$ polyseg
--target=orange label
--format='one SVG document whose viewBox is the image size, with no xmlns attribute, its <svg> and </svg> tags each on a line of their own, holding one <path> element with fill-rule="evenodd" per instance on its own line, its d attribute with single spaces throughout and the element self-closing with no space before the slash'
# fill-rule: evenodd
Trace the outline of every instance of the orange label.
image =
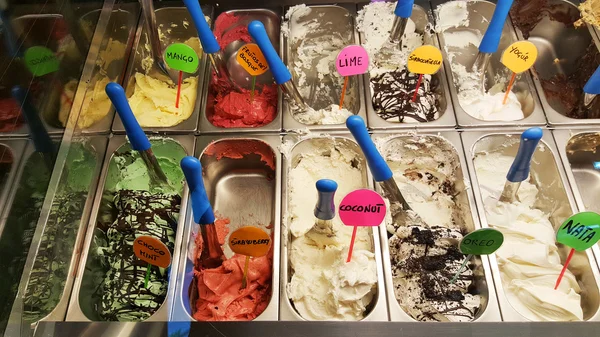
<svg viewBox="0 0 600 337">
<path fill-rule="evenodd" d="M 166 268 L 171 264 L 171 254 L 167 246 L 155 237 L 149 236 L 140 236 L 135 239 L 133 246 L 134 252 L 137 257 L 142 260 L 150 264 L 155 265 L 159 267 Z"/>
<path fill-rule="evenodd" d="M 271 241 L 270 235 L 263 230 L 257 227 L 247 226 L 248 227 L 243 227 L 233 232 L 230 236 L 229 241 L 229 245 L 233 252 L 247 256 L 258 257 L 266 255 L 270 249 Z"/>
<path fill-rule="evenodd" d="M 247 44 L 239 49 L 237 56 L 237 61 L 249 74 L 253 76 L 257 76 L 263 74 L 268 70 L 268 65 L 265 58 L 257 44 Z"/>
<path fill-rule="evenodd" d="M 532 42 L 528 41 L 519 41 L 510 45 L 503 53 L 501 61 L 505 66 L 515 73 L 518 74 L 526 71 L 533 66 L 536 60 L 538 55 L 538 51 L 536 47 Z"/>
<path fill-rule="evenodd" d="M 424 45 L 414 50 L 409 56 L 407 64 L 408 69 L 411 73 L 420 74 L 427 74 L 431 75 L 436 73 L 440 68 L 442 64 L 442 55 L 441 51 L 437 48 L 431 45 Z"/>
</svg>

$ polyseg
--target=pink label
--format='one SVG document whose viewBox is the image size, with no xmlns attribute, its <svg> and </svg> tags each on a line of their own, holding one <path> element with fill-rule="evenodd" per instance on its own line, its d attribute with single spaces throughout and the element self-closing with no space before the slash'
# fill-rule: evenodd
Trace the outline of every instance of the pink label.
<svg viewBox="0 0 600 337">
<path fill-rule="evenodd" d="M 369 57 L 367 52 L 362 46 L 356 45 L 350 45 L 341 50 L 336 59 L 336 67 L 338 72 L 343 76 L 349 76 L 363 74 L 367 72 L 369 63 Z"/>
<path fill-rule="evenodd" d="M 379 226 L 384 219 L 386 212 L 386 206 L 383 198 L 377 193 L 371 190 L 365 189 L 361 189 L 352 192 L 345 196 L 339 207 L 339 216 L 343 223 L 348 226 Z"/>
</svg>

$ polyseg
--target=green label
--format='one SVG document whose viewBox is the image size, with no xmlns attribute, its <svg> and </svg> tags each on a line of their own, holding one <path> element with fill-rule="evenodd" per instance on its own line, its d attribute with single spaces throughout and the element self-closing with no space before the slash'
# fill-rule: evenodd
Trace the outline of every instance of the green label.
<svg viewBox="0 0 600 337">
<path fill-rule="evenodd" d="M 165 61 L 170 68 L 188 73 L 194 73 L 197 69 L 199 65 L 199 58 L 194 49 L 187 45 L 182 43 L 175 43 L 168 46 L 165 51 Z"/>
<path fill-rule="evenodd" d="M 590 248 L 600 240 L 600 215 L 593 212 L 581 212 L 570 217 L 562 224 L 556 235 L 557 242 L 561 243 L 578 251 L 583 251 Z"/>
<path fill-rule="evenodd" d="M 40 46 L 34 46 L 27 49 L 24 56 L 26 66 L 31 73 L 35 76 L 41 76 L 45 75 L 49 73 L 56 72 L 59 68 L 59 61 L 54 53 L 50 49 Z"/>
<path fill-rule="evenodd" d="M 497 230 L 489 228 L 483 228 L 470 233 L 463 238 L 460 243 L 460 250 L 463 254 L 482 255 L 488 255 L 493 253 L 500 248 L 504 240 L 503 234 Z"/>
</svg>

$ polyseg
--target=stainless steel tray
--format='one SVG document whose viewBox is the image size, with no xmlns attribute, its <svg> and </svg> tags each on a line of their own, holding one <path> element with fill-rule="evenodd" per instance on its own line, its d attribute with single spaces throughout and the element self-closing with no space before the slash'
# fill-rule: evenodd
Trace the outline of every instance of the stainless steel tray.
<svg viewBox="0 0 600 337">
<path fill-rule="evenodd" d="M 87 111 L 84 111 L 85 103 L 94 98 L 94 90 L 97 83 L 103 79 L 114 82 L 120 83 L 123 79 L 128 61 L 129 56 L 131 52 L 140 13 L 140 9 L 138 3 L 129 3 L 125 4 L 121 4 L 118 9 L 113 9 L 101 40 L 97 57 L 94 61 L 95 65 L 89 81 L 86 85 L 85 90 L 84 104 L 79 112 L 79 117 Z M 99 120 L 88 127 L 82 129 L 78 124 L 75 128 L 78 132 L 85 135 L 90 134 L 100 134 L 109 133 L 113 122 L 114 110 L 112 105 L 109 101 L 107 106 L 101 106 L 102 109 L 107 109 L 105 117 Z M 95 107 L 95 109 L 100 109 L 100 107 Z"/>
<path fill-rule="evenodd" d="M 232 225 L 242 224 L 259 225 L 272 224 L 273 249 L 272 292 L 270 301 L 266 308 L 254 321 L 277 321 L 279 316 L 279 295 L 280 213 L 281 158 L 278 149 L 282 139 L 277 135 L 233 135 L 231 136 L 201 136 L 197 138 L 196 154 L 201 159 L 206 190 L 216 214 L 229 218 Z M 194 223 L 190 206 L 188 207 L 182 251 L 180 255 L 180 271 L 177 276 L 177 283 L 173 296 L 171 321 L 195 321 L 192 308 L 197 298 L 197 291 L 194 287 L 194 266 L 196 249 L 195 238 L 199 233 L 199 226 Z M 246 156 L 242 158 L 220 158 L 218 153 L 209 155 L 205 154 L 206 149 L 213 144 L 232 144 L 235 149 L 235 142 L 254 143 L 252 147 L 272 152 L 275 166 L 274 172 L 259 159 Z M 229 249 L 226 243 L 224 250 L 226 254 Z M 271 199 L 271 204 L 264 203 Z"/>
<path fill-rule="evenodd" d="M 211 100 L 211 89 L 212 65 L 207 61 L 207 71 L 205 72 L 204 89 L 200 97 L 202 103 L 201 110 L 201 115 L 199 123 L 199 134 L 212 133 L 229 133 L 238 132 L 242 133 L 247 132 L 261 133 L 270 132 L 280 132 L 282 125 L 281 111 L 282 97 L 282 92 L 278 88 L 277 109 L 276 116 L 272 122 L 263 126 L 251 128 L 224 128 L 213 125 L 207 118 L 208 114 L 213 114 L 213 104 L 208 102 Z M 220 14 L 228 13 L 243 17 L 231 27 L 239 25 L 248 25 L 251 21 L 256 20 L 261 21 L 264 25 L 267 33 L 274 47 L 281 55 L 280 18 L 277 10 L 265 9 L 239 9 L 226 11 Z M 231 75 L 237 83 L 248 86 L 251 84 L 247 73 L 237 62 L 236 58 L 237 52 L 241 46 L 245 44 L 243 41 L 239 40 L 229 44 L 223 51 L 228 68 Z M 261 75 L 256 77 L 256 84 L 264 84 L 275 83 L 269 69 L 268 71 Z"/>
<path fill-rule="evenodd" d="M 455 113 L 455 109 L 452 103 L 450 89 L 455 86 L 447 84 L 451 71 L 448 64 L 443 64 L 439 71 L 432 78 L 438 85 L 436 89 L 436 100 L 440 106 L 440 117 L 435 121 L 424 123 L 399 123 L 389 122 L 378 116 L 373 108 L 372 101 L 372 94 L 370 88 L 370 78 L 368 72 L 364 76 L 364 85 L 366 97 L 366 103 L 368 119 L 368 126 L 374 130 L 404 128 L 409 129 L 432 128 L 454 128 L 457 123 Z M 423 0 L 416 0 L 413 9 L 411 19 L 415 24 L 417 32 L 423 34 L 423 45 L 430 44 L 440 48 L 440 43 L 438 35 L 431 32 L 429 25 L 433 25 L 434 20 L 430 12 L 430 6 L 429 1 Z M 363 44 L 365 40 L 364 35 L 360 33 L 361 41 Z M 359 5 L 360 8 L 365 5 Z"/>
<path fill-rule="evenodd" d="M 533 81 L 538 92 L 543 109 L 551 126 L 582 124 L 600 124 L 600 118 L 588 119 L 581 119 L 571 118 L 564 115 L 564 107 L 558 99 L 553 100 L 545 94 L 540 78 L 548 79 L 557 74 L 563 74 L 568 75 L 579 70 L 579 62 L 589 45 L 600 49 L 600 41 L 591 26 L 576 28 L 557 21 L 551 17 L 546 11 L 541 11 L 545 14 L 540 22 L 533 29 L 528 40 L 535 44 L 539 52 L 538 58 L 535 65 L 531 70 Z M 552 6 L 551 10 L 561 16 L 578 18 L 580 13 L 576 6 L 580 3 L 576 0 L 548 0 L 548 6 Z M 514 25 L 519 40 L 525 39 L 518 26 Z M 592 108 L 599 109 L 597 103 Z M 559 65 L 554 61 L 560 59 Z"/>
<path fill-rule="evenodd" d="M 317 19 L 320 25 L 316 30 L 307 35 L 305 39 L 323 38 L 328 35 L 332 40 L 336 35 L 344 38 L 344 45 L 358 44 L 359 38 L 355 26 L 356 6 L 347 4 L 335 6 L 331 5 L 310 6 L 311 12 L 303 20 Z M 366 118 L 365 104 L 363 92 L 363 75 L 349 77 L 348 85 L 344 107 L 354 114 Z M 291 23 L 299 13 L 297 12 L 291 16 L 289 23 L 284 21 L 283 25 L 288 26 L 289 36 L 282 34 L 285 53 L 284 61 L 293 76 L 294 83 L 298 84 L 299 75 L 294 71 L 293 66 L 296 62 L 300 62 L 298 52 L 298 45 L 294 45 L 290 42 L 298 29 Z M 293 115 L 288 100 L 284 97 L 282 108 L 284 130 L 306 129 L 318 131 L 335 129 L 346 130 L 345 124 L 309 125 L 299 122 Z M 335 72 L 332 76 L 331 90 L 341 92 L 343 84 L 338 85 L 340 75 Z M 305 74 L 310 83 L 315 84 L 321 80 L 317 78 L 318 73 L 314 67 Z M 314 103 L 313 108 L 325 108 L 332 104 L 339 104 L 339 98 L 335 101 Z M 327 54 L 321 54 L 320 58 L 327 58 L 330 52 L 326 51 Z M 305 95 L 304 99 L 308 102 L 309 98 Z M 302 87 L 298 88 L 302 94 Z"/>
<path fill-rule="evenodd" d="M 575 212 L 575 203 L 558 156 L 556 146 L 549 131 L 545 129 L 543 138 L 533 158 L 531 171 L 539 191 L 538 199 L 543 201 L 538 207 L 543 211 L 550 214 L 550 221 L 556 229 L 564 220 Z M 498 151 L 504 154 L 514 156 L 518 148 L 520 131 L 508 131 L 503 133 L 493 132 L 463 132 L 462 137 L 466 155 L 482 227 L 488 227 L 487 219 L 473 160 L 476 153 Z M 600 321 L 600 298 L 599 285 L 600 275 L 592 251 L 593 249 L 597 254 L 598 246 L 590 250 L 576 253 L 573 261 L 568 269 L 573 272 L 582 288 L 582 306 L 585 320 L 592 321 Z M 504 321 L 529 321 L 511 306 L 504 291 L 496 256 L 493 254 L 489 256 L 500 307 L 502 315 Z M 563 263 L 566 258 L 569 248 L 560 244 L 559 251 Z M 556 202 L 559 207 L 554 206 L 552 199 Z"/>
<path fill-rule="evenodd" d="M 99 175 L 102 165 L 108 140 L 106 136 L 94 136 L 96 137 L 72 139 L 72 143 L 81 145 L 95 157 L 94 170 L 88 183 L 88 192 L 84 203 L 81 209 L 81 215 L 78 222 L 78 230 L 73 234 L 74 238 L 68 265 L 64 287 L 54 291 L 61 291 L 61 295 L 54 308 L 43 318 L 34 322 L 28 321 L 23 317 L 24 307 L 23 298 L 29 282 L 33 264 L 27 264 L 23 273 L 19 294 L 17 299 L 13 305 L 6 334 L 12 336 L 29 336 L 33 334 L 33 330 L 37 323 L 43 321 L 59 321 L 64 320 L 66 313 L 73 283 L 78 266 L 82 243 L 85 236 L 89 215 L 93 202 Z M 65 189 L 68 185 L 69 162 L 64 169 L 58 191 L 47 198 L 44 202 L 52 208 L 61 206 L 59 201 L 54 200 L 55 196 L 62 191 L 69 192 Z M 38 230 L 45 232 L 47 223 L 51 217 L 57 216 L 50 212 L 43 212 L 38 222 Z M 30 249 L 36 262 L 40 242 L 35 243 L 35 238 Z M 67 158 L 76 160 L 78 159 L 67 155 Z M 55 274 L 50 277 L 61 277 Z M 79 155 L 73 152 L 73 156 Z"/>
<path fill-rule="evenodd" d="M 460 136 L 458 132 L 446 132 L 424 131 L 416 134 L 398 133 L 373 133 L 373 138 L 385 158 L 386 147 L 393 143 L 409 144 L 414 146 L 424 142 L 428 144 L 438 144 L 434 146 L 444 150 L 454 152 L 454 163 L 446 163 L 456 166 L 456 188 L 459 192 L 456 199 L 462 211 L 461 217 L 465 221 L 461 229 L 466 233 L 481 228 L 470 183 Z M 492 276 L 492 272 L 489 265 L 489 260 L 487 256 L 476 256 L 471 261 L 474 265 L 473 270 L 475 278 L 475 292 L 482 297 L 481 307 L 473 321 L 480 322 L 498 322 L 502 320 Z M 382 249 L 385 281 L 391 321 L 407 321 L 412 322 L 417 321 L 400 306 L 396 297 L 392 275 L 389 248 L 388 243 L 389 236 L 386 227 L 380 226 L 380 237 Z M 381 193 L 381 188 L 377 185 L 377 190 Z"/>
<path fill-rule="evenodd" d="M 521 101 L 525 118 L 517 121 L 485 121 L 474 118 L 465 112 L 458 99 L 458 90 L 454 83 L 454 77 L 446 50 L 444 34 L 440 32 L 439 37 L 447 76 L 451 95 L 459 127 L 476 127 L 519 126 L 546 125 L 546 119 L 530 75 L 526 73 L 521 74 L 515 82 L 513 89 L 514 93 L 523 97 Z M 468 27 L 453 28 L 452 31 L 477 31 L 483 35 L 490 21 L 496 4 L 483 0 L 467 1 L 467 8 L 470 18 Z M 507 76 L 511 76 L 506 69 L 500 62 L 502 53 L 509 45 L 518 40 L 511 23 L 507 22 L 504 26 L 503 32 L 498 51 L 491 58 L 490 66 L 493 70 L 493 74 L 488 74 L 488 79 L 506 70 Z M 472 65 L 477 53 L 463 53 L 455 57 L 456 61 L 468 67 Z M 446 1 L 440 0 L 431 0 L 433 10 Z M 522 105 L 525 100 L 526 106 Z M 473 46 L 471 49 L 476 50 Z"/>
<path fill-rule="evenodd" d="M 284 321 L 305 321 L 295 309 L 292 302 L 287 293 L 287 286 L 292 276 L 289 261 L 288 247 L 291 243 L 292 236 L 287 227 L 288 191 L 287 184 L 289 171 L 297 160 L 302 151 L 313 149 L 318 147 L 319 142 L 333 142 L 354 150 L 361 159 L 362 153 L 358 145 L 354 142 L 349 134 L 340 132 L 332 134 L 312 134 L 305 136 L 290 134 L 283 137 L 282 153 L 284 162 L 283 166 L 282 181 L 286 183 L 282 184 L 282 230 L 281 236 L 282 244 L 281 251 L 280 319 Z M 373 227 L 372 234 L 373 251 L 377 268 L 377 291 L 370 305 L 371 309 L 361 321 L 388 321 L 389 319 L 386 301 L 380 242 L 377 227 Z M 363 168 L 363 188 L 372 188 L 371 177 L 366 162 L 357 163 Z M 306 187 L 314 190 L 314 185 Z"/>
<path fill-rule="evenodd" d="M 182 43 L 189 38 L 198 36 L 196 28 L 186 7 L 176 7 L 170 6 L 155 9 L 156 23 L 165 36 L 161 41 L 161 46 L 164 48 L 173 43 Z M 133 53 L 129 59 L 129 63 L 123 83 L 126 88 L 127 98 L 133 95 L 135 87 L 135 73 L 140 73 L 145 74 L 142 64 L 145 57 L 150 55 L 146 44 L 147 38 L 145 21 L 142 15 L 139 21 L 137 31 L 134 42 Z M 146 127 L 142 128 L 147 132 L 156 133 L 188 133 L 196 131 L 200 109 L 202 103 L 203 83 L 202 79 L 204 75 L 207 62 L 207 58 L 200 54 L 200 64 L 198 70 L 193 74 L 184 74 L 184 79 L 187 76 L 198 76 L 197 96 L 193 111 L 189 118 L 174 126 L 168 127 Z M 119 116 L 116 115 L 111 129 L 115 133 L 124 133 L 125 129 Z M 202 9 L 205 15 L 211 17 L 212 11 L 211 7 L 203 6 Z M 183 24 L 184 20 L 188 25 Z"/>
<path fill-rule="evenodd" d="M 5 149 L 12 157 L 12 162 L 11 167 L 2 181 L 0 181 L 0 215 L 4 214 L 4 211 L 10 208 L 5 206 L 6 201 L 11 190 L 15 188 L 15 177 L 20 166 L 21 159 L 27 145 L 28 141 L 27 139 L 20 139 L 16 138 L 14 139 L 4 139 L 0 140 L 0 156 Z M 2 226 L 0 226 L 0 236 L 2 231 Z M 1 219 L 3 219 L 8 215 L 4 215 Z"/>
<path fill-rule="evenodd" d="M 587 211 L 600 212 L 600 199 L 598 199 L 597 189 L 600 176 L 598 171 L 595 167 L 600 161 L 600 153 L 597 152 L 596 148 L 600 143 L 600 134 L 598 130 L 588 129 L 579 129 L 575 130 L 563 129 L 552 131 L 565 169 L 566 175 L 571 185 L 577 207 L 580 211 Z"/>
<path fill-rule="evenodd" d="M 95 317 L 89 317 L 95 314 L 92 302 L 90 298 L 94 290 L 89 287 L 85 282 L 84 277 L 89 282 L 93 275 L 86 275 L 88 262 L 95 257 L 95 252 L 91 251 L 92 243 L 96 235 L 95 231 L 99 212 L 103 197 L 104 188 L 110 163 L 114 153 L 117 150 L 127 143 L 125 136 L 113 136 L 110 140 L 108 145 L 100 178 L 96 192 L 85 239 L 83 243 L 79 266 L 78 266 L 75 280 L 67 312 L 66 321 L 102 321 Z M 183 222 L 185 217 L 187 205 L 188 192 L 185 188 L 181 197 L 182 201 L 175 242 L 171 268 L 169 275 L 169 280 L 175 280 L 177 274 L 178 268 L 177 262 L 179 258 L 182 236 L 183 238 Z M 157 137 L 160 139 L 168 139 L 180 144 L 187 154 L 193 153 L 194 147 L 194 143 L 193 136 L 174 135 L 169 137 Z M 162 305 L 147 321 L 164 321 L 168 319 L 169 313 L 168 296 Z M 168 284 L 167 296 L 172 292 L 171 288 L 175 287 L 175 282 L 173 281 Z"/>
</svg>

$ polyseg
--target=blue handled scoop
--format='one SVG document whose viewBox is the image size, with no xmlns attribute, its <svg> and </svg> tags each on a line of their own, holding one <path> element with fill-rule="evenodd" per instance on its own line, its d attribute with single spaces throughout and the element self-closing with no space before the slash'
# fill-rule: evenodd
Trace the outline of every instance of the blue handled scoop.
<svg viewBox="0 0 600 337">
<path fill-rule="evenodd" d="M 523 132 L 520 139 L 520 145 L 516 157 L 507 174 L 505 185 L 499 200 L 503 202 L 511 203 L 517 200 L 517 193 L 521 183 L 529 177 L 532 158 L 537 146 L 543 135 L 542 129 L 538 127 L 530 128 Z"/>
<path fill-rule="evenodd" d="M 363 119 L 359 116 L 351 116 L 347 118 L 346 125 L 359 145 L 366 159 L 375 181 L 379 183 L 384 192 L 384 196 L 390 201 L 391 207 L 391 213 L 397 226 L 408 225 L 419 225 L 426 226 L 425 222 L 411 208 L 401 193 L 393 177 L 393 173 L 384 159 L 375 146 L 369 134 Z"/>
<path fill-rule="evenodd" d="M 483 90 L 485 90 L 484 82 L 485 80 L 485 74 L 491 59 L 491 55 L 497 51 L 498 49 L 504 25 L 509 13 L 511 7 L 513 3 L 513 0 L 498 0 L 498 2 L 495 9 L 490 23 L 479 45 L 479 51 L 473 67 L 477 71 L 481 73 Z"/>
<path fill-rule="evenodd" d="M 404 34 L 408 21 L 412 14 L 414 2 L 414 0 L 398 0 L 395 8 L 394 13 L 395 17 L 393 23 L 390 33 L 390 40 L 392 43 L 399 44 L 402 42 L 402 38 Z"/>
<path fill-rule="evenodd" d="M 584 93 L 583 104 L 583 109 L 588 109 L 592 104 L 596 97 L 596 95 L 600 94 L 600 66 L 599 66 L 585 85 L 583 89 Z"/>
<path fill-rule="evenodd" d="M 316 186 L 318 193 L 318 199 L 314 210 L 314 214 L 317 219 L 315 225 L 313 226 L 313 230 L 319 233 L 329 236 L 334 236 L 335 234 L 333 227 L 332 221 L 335 217 L 335 205 L 334 198 L 338 185 L 335 181 L 328 179 L 322 179 L 317 181 Z"/>
<path fill-rule="evenodd" d="M 196 157 L 188 156 L 182 159 L 180 164 L 188 185 L 190 192 L 194 222 L 199 224 L 203 241 L 202 249 L 200 257 L 200 265 L 205 269 L 212 269 L 217 268 L 222 265 L 223 261 L 226 259 L 219 243 L 215 223 L 215 217 L 203 183 L 202 174 L 202 167 L 200 162 Z"/>
<path fill-rule="evenodd" d="M 217 40 L 210 28 L 203 13 L 198 0 L 183 0 L 183 1 L 191 16 L 198 33 L 203 50 L 207 54 L 218 77 L 225 78 L 233 85 L 233 82 L 229 73 L 223 53 Z"/>
<path fill-rule="evenodd" d="M 156 17 L 153 2 L 152 0 L 139 0 L 142 8 L 144 20 L 153 59 L 159 70 L 166 75 L 176 84 L 178 83 L 178 79 L 179 71 L 167 67 L 163 55 L 163 51 L 160 40 L 159 41 L 158 28 L 156 22 Z"/>
<path fill-rule="evenodd" d="M 20 104 L 22 112 L 31 132 L 32 139 L 36 152 L 41 153 L 48 168 L 51 172 L 54 166 L 56 155 L 56 150 L 52 141 L 41 119 L 37 110 L 27 97 L 28 93 L 25 89 L 18 85 L 13 87 L 11 93 L 14 99 Z"/>
<path fill-rule="evenodd" d="M 151 144 L 144 132 L 137 121 L 129 105 L 123 88 L 117 83 L 112 82 L 107 84 L 105 90 L 120 117 L 122 121 L 128 138 L 131 145 L 132 149 L 139 152 L 141 157 L 148 169 L 151 183 L 158 183 L 163 186 L 170 187 L 167 179 L 151 149 Z"/>
<path fill-rule="evenodd" d="M 265 58 L 276 82 L 281 88 L 284 93 L 299 107 L 303 109 L 307 109 L 307 106 L 294 83 L 290 72 L 281 59 L 275 50 L 266 32 L 264 25 L 259 21 L 254 20 L 248 26 L 248 31 L 259 47 Z"/>
</svg>

